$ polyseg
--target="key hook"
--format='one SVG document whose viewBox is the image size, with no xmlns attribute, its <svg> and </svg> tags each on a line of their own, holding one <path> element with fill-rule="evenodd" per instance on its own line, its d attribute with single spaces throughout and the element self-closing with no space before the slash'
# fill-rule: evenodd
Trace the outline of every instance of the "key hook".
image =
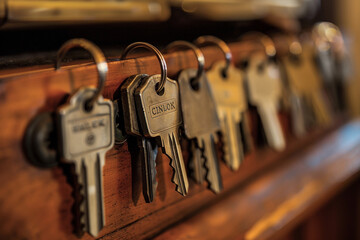
<svg viewBox="0 0 360 240">
<path fill-rule="evenodd" d="M 338 27 L 334 24 L 329 22 L 320 22 L 315 25 L 312 30 L 312 37 L 315 43 L 316 47 L 320 50 L 325 51 L 333 47 L 335 52 L 341 54 L 343 54 L 345 51 L 344 39 L 342 33 Z"/>
<path fill-rule="evenodd" d="M 241 40 L 257 41 L 257 42 L 261 43 L 264 48 L 266 55 L 270 58 L 275 57 L 276 53 L 276 48 L 274 43 L 272 39 L 267 35 L 261 32 L 255 31 L 251 31 L 242 36 L 240 39 Z"/>
<path fill-rule="evenodd" d="M 194 81 L 195 84 L 198 84 L 201 77 L 204 71 L 205 59 L 203 54 L 201 50 L 195 45 L 189 42 L 185 41 L 175 41 L 166 46 L 165 51 L 168 52 L 171 50 L 172 50 L 180 48 L 187 48 L 191 49 L 194 53 L 197 59 L 198 63 L 198 69 L 196 77 Z"/>
<path fill-rule="evenodd" d="M 122 56 L 121 55 L 121 60 L 124 60 L 129 53 L 135 49 L 140 48 L 144 48 L 149 50 L 155 53 L 158 60 L 159 60 L 161 67 L 161 79 L 159 84 L 156 90 L 157 93 L 160 93 L 164 88 L 165 83 L 167 79 L 167 65 L 165 60 L 162 54 L 157 48 L 150 44 L 145 42 L 136 42 L 127 46 Z"/>
<path fill-rule="evenodd" d="M 208 45 L 212 44 L 218 46 L 223 52 L 225 56 L 226 61 L 226 65 L 223 71 L 226 76 L 232 60 L 232 54 L 230 49 L 228 45 L 222 40 L 214 36 L 208 36 L 210 35 L 206 36 L 201 36 L 197 38 L 194 42 L 196 45 L 201 46 Z"/>
<path fill-rule="evenodd" d="M 88 51 L 91 55 L 96 64 L 98 73 L 98 85 L 97 90 L 92 98 L 87 101 L 88 106 L 92 107 L 95 102 L 101 94 L 105 86 L 105 82 L 107 77 L 108 70 L 108 66 L 105 58 L 100 48 L 93 43 L 85 39 L 79 38 L 75 38 L 77 39 L 72 39 L 64 43 L 58 51 L 57 54 L 56 67 L 55 65 L 56 70 L 60 69 L 62 60 L 68 51 L 73 48 L 79 47 L 84 49 Z"/>
</svg>

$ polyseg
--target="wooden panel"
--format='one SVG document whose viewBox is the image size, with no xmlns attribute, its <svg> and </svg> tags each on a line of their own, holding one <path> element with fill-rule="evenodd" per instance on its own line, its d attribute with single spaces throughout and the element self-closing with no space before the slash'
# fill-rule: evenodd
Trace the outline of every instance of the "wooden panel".
<svg viewBox="0 0 360 240">
<path fill-rule="evenodd" d="M 288 233 L 294 226 L 312 213 L 358 176 L 360 172 L 360 122 L 356 121 L 345 126 L 334 133 L 295 156 L 289 157 L 288 162 L 256 179 L 249 184 L 239 189 L 228 197 L 210 207 L 193 217 L 166 231 L 154 239 L 169 239 L 174 236 L 179 239 L 280 239 Z M 338 229 L 331 231 L 336 234 L 330 238 L 326 232 L 318 232 L 325 228 L 319 226 L 324 223 L 320 218 L 308 222 L 313 226 L 307 230 L 313 232 L 308 235 L 306 231 L 302 239 L 353 239 L 342 237 L 351 235 L 345 233 L 343 227 L 336 228 L 337 221 L 341 220 L 339 208 L 334 208 L 336 212 L 331 213 L 327 222 L 327 228 Z"/>
<path fill-rule="evenodd" d="M 71 206 L 73 202 L 71 186 L 67 182 L 67 175 L 60 167 L 49 170 L 36 168 L 27 162 L 22 150 L 22 138 L 29 121 L 38 113 L 45 110 L 54 111 L 66 94 L 83 85 L 95 84 L 97 80 L 95 66 L 88 63 L 81 63 L 56 71 L 50 66 L 21 69 L 0 72 L 0 181 L 2 185 L 0 189 L 0 236 L 5 239 L 77 239 L 73 234 Z M 189 196 L 183 197 L 175 192 L 171 179 L 172 173 L 168 159 L 163 154 L 157 161 L 158 180 L 159 184 L 156 199 L 152 204 L 146 204 L 141 194 L 140 166 L 132 162 L 129 152 L 132 148 L 131 144 L 116 146 L 108 152 L 104 173 L 104 188 L 107 226 L 100 232 L 100 239 L 137 239 L 152 236 L 201 208 L 224 197 L 235 187 L 275 162 L 286 160 L 287 156 L 314 142 L 326 133 L 329 129 L 315 131 L 304 139 L 296 140 L 289 133 L 287 114 L 281 116 L 289 145 L 284 152 L 278 153 L 268 148 L 262 148 L 247 156 L 240 170 L 233 173 L 221 162 L 221 173 L 223 177 L 225 190 L 223 194 L 216 196 L 205 187 L 190 182 Z M 139 73 L 155 74 L 159 72 L 158 62 L 154 56 L 120 61 L 112 60 L 109 64 L 109 75 L 104 92 L 105 97 L 112 99 L 115 91 L 126 77 Z M 166 55 L 170 76 L 175 76 L 179 70 L 189 67 L 197 67 L 197 62 L 190 51 Z M 248 43 L 235 43 L 230 45 L 234 56 L 234 62 L 238 62 L 253 51 L 259 50 L 259 46 Z M 214 47 L 209 47 L 204 50 L 207 69 L 215 61 L 222 58 L 218 49 Z M 91 239 L 90 235 L 84 235 L 82 239 Z M 257 127 L 253 124 L 254 133 Z M 185 159 L 187 156 L 184 148 Z"/>
</svg>

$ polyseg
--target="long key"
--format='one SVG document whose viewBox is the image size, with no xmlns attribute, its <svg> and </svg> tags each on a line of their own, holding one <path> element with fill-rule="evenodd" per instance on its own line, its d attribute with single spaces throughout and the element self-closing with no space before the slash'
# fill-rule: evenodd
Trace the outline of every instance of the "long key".
<svg viewBox="0 0 360 240">
<path fill-rule="evenodd" d="M 144 135 L 148 137 L 159 137 L 163 148 L 163 152 L 170 158 L 170 164 L 174 170 L 173 182 L 176 184 L 176 191 L 185 196 L 188 192 L 189 185 L 186 171 L 180 145 L 178 132 L 182 122 L 182 118 L 180 109 L 179 88 L 177 82 L 168 78 L 165 83 L 163 93 L 158 94 L 156 91 L 156 84 L 160 82 L 161 76 L 159 75 L 152 75 L 144 80 L 140 87 L 135 91 L 135 98 L 138 109 L 138 114 Z"/>
<path fill-rule="evenodd" d="M 225 62 L 218 62 L 213 66 L 211 70 L 206 73 L 213 93 L 216 105 L 216 109 L 220 122 L 224 145 L 224 160 L 230 168 L 234 170 L 238 169 L 244 157 L 244 151 L 239 124 L 243 121 L 242 117 L 247 108 L 247 102 L 245 96 L 243 85 L 243 79 L 241 71 L 230 65 L 228 69 L 226 79 L 222 74 L 223 70 L 225 66 Z"/>
<path fill-rule="evenodd" d="M 193 69 L 186 69 L 181 72 L 179 76 L 179 81 L 181 101 L 181 105 L 184 122 L 184 128 L 186 136 L 190 139 L 196 139 L 199 147 L 202 151 L 205 161 L 206 171 L 207 169 L 206 179 L 209 184 L 209 188 L 216 193 L 219 193 L 223 188 L 218 161 L 215 149 L 215 137 L 217 132 L 220 131 L 220 123 L 216 111 L 215 103 L 207 80 L 204 74 L 198 79 L 198 88 L 196 91 L 191 85 L 191 80 L 195 78 L 197 74 L 197 70 Z"/>
<path fill-rule="evenodd" d="M 81 193 L 85 199 L 81 202 L 80 209 L 83 214 L 81 221 L 85 228 L 85 231 L 89 232 L 92 236 L 97 236 L 100 230 L 104 227 L 105 223 L 103 193 L 103 179 L 102 170 L 105 163 L 105 154 L 114 144 L 114 125 L 113 106 L 111 101 L 105 100 L 100 96 L 93 106 L 91 110 L 85 110 L 85 103 L 93 96 L 96 89 L 90 88 L 82 88 L 75 93 L 70 99 L 68 103 L 60 108 L 58 112 L 59 121 L 59 131 L 61 138 L 61 152 L 65 162 L 75 164 L 75 169 L 81 189 Z"/>
<path fill-rule="evenodd" d="M 265 132 L 268 144 L 275 149 L 279 151 L 283 150 L 285 147 L 285 140 L 284 136 L 277 113 L 277 107 L 280 103 L 282 91 L 282 84 L 279 70 L 276 65 L 272 62 L 264 55 L 257 54 L 252 56 L 249 62 L 247 73 L 248 99 L 251 104 L 257 107 Z"/>
<path fill-rule="evenodd" d="M 142 168 L 143 192 L 144 197 L 146 202 L 152 202 L 156 194 L 156 190 L 158 184 L 156 180 L 156 159 L 158 151 L 158 148 L 156 143 L 153 139 L 144 137 L 138 122 L 138 118 L 134 96 L 134 92 L 141 83 L 144 78 L 149 75 L 144 74 L 140 74 L 128 78 L 121 87 L 121 95 L 124 114 L 124 119 L 125 129 L 128 134 L 136 137 L 137 141 L 137 144 L 139 148 L 138 157 L 141 162 Z"/>
</svg>

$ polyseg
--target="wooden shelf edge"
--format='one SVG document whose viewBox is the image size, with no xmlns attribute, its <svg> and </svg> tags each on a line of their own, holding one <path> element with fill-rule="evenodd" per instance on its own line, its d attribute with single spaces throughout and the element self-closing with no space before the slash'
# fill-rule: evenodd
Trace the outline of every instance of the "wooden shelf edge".
<svg viewBox="0 0 360 240">
<path fill-rule="evenodd" d="M 289 231 L 307 216 L 315 211 L 323 204 L 347 186 L 350 182 L 358 177 L 360 172 L 360 120 L 356 120 L 345 125 L 319 142 L 311 146 L 295 156 L 289 157 L 288 161 L 270 172 L 265 173 L 227 197 L 179 224 L 158 235 L 155 239 L 212 239 L 217 238 L 228 239 L 238 238 L 243 239 L 276 239 L 284 233 Z"/>
</svg>

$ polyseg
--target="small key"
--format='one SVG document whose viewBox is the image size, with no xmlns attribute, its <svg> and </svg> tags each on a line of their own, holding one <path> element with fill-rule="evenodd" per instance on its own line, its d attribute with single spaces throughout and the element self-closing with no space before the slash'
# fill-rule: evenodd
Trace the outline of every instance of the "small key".
<svg viewBox="0 0 360 240">
<path fill-rule="evenodd" d="M 189 166 L 191 175 L 196 182 L 196 183 L 201 184 L 202 184 L 206 177 L 205 160 L 202 155 L 202 151 L 201 150 L 196 142 L 196 139 L 189 141 L 190 146 L 190 150 L 189 150 L 191 154 L 189 161 Z"/>
<path fill-rule="evenodd" d="M 282 83 L 280 77 L 280 73 L 275 63 L 270 61 L 266 56 L 257 54 L 252 56 L 249 62 L 249 65 L 247 69 L 247 73 L 248 99 L 250 104 L 257 107 L 265 132 L 268 144 L 275 149 L 279 151 L 283 150 L 285 147 L 285 139 L 277 113 L 277 109 L 280 103 L 282 96 Z"/>
<path fill-rule="evenodd" d="M 174 170 L 173 182 L 176 184 L 176 191 L 185 196 L 188 192 L 189 185 L 186 171 L 179 141 L 179 128 L 182 123 L 182 119 L 180 105 L 179 88 L 177 82 L 168 78 L 165 82 L 164 90 L 158 94 L 156 90 L 156 86 L 160 82 L 161 76 L 159 75 L 152 75 L 144 80 L 140 87 L 135 92 L 135 97 L 136 105 L 140 107 L 137 108 L 141 127 L 145 136 L 150 137 L 159 137 L 163 151 L 170 159 L 170 164 Z"/>
<path fill-rule="evenodd" d="M 227 72 L 226 78 L 222 73 L 225 66 L 225 62 L 214 63 L 214 66 L 206 73 L 213 93 L 216 105 L 216 109 L 220 122 L 224 145 L 224 159 L 228 166 L 233 170 L 237 170 L 244 158 L 244 149 L 240 132 L 240 127 L 239 125 L 242 121 L 243 114 L 247 108 L 247 103 L 244 91 L 243 82 L 243 77 L 241 71 L 230 65 Z"/>
<path fill-rule="evenodd" d="M 216 193 L 219 193 L 223 188 L 217 156 L 215 149 L 215 137 L 217 133 L 221 129 L 219 120 L 216 111 L 215 103 L 207 80 L 205 74 L 204 74 L 199 78 L 198 89 L 195 91 L 191 85 L 191 80 L 197 76 L 197 69 L 188 69 L 182 71 L 179 76 L 179 80 L 181 105 L 183 116 L 185 134 L 190 139 L 196 139 L 198 147 L 201 149 L 205 159 L 205 165 L 207 170 L 206 179 L 209 184 L 209 188 Z"/>
<path fill-rule="evenodd" d="M 312 48 L 310 46 L 304 45 L 302 52 L 297 62 L 295 64 L 290 58 L 285 58 L 283 62 L 289 77 L 291 91 L 300 96 L 304 97 L 306 101 L 310 103 L 312 108 L 314 111 L 317 123 L 317 124 L 321 126 L 330 124 L 332 119 L 331 112 L 329 108 L 323 90 L 323 86 L 319 74 L 316 70 L 314 61 Z"/>
<path fill-rule="evenodd" d="M 114 118 L 112 101 L 103 99 L 101 95 L 88 111 L 85 107 L 87 102 L 97 90 L 93 88 L 81 88 L 69 99 L 68 103 L 59 108 L 58 112 L 59 122 L 59 134 L 61 137 L 61 151 L 64 162 L 75 164 L 75 169 L 79 183 L 82 187 L 80 189 L 84 199 L 81 203 L 80 210 L 83 214 L 80 222 L 84 225 L 85 231 L 89 232 L 92 236 L 96 237 L 105 224 L 103 189 L 103 176 L 102 172 L 105 161 L 105 153 L 114 146 Z"/>
<path fill-rule="evenodd" d="M 156 143 L 153 139 L 149 138 L 145 138 L 142 133 L 141 129 L 138 123 L 138 119 L 135 102 L 134 95 L 136 88 L 140 85 L 142 80 L 149 75 L 143 74 L 135 75 L 126 79 L 124 83 L 121 87 L 121 95 L 124 114 L 124 123 L 127 134 L 131 135 L 136 137 L 138 145 L 139 150 L 138 155 L 139 161 L 141 161 L 143 177 L 142 176 L 143 184 L 143 194 L 146 202 L 152 202 L 156 194 L 156 190 L 158 184 L 156 180 L 156 159 L 158 152 L 158 147 Z"/>
</svg>

